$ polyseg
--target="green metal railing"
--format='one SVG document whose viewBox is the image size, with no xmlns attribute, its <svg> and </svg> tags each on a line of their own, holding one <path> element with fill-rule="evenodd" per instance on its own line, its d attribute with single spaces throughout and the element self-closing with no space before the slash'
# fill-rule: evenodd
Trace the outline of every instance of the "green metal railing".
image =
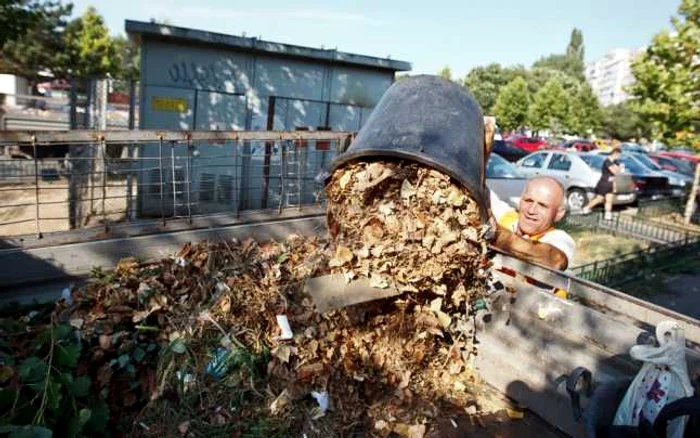
<svg viewBox="0 0 700 438">
<path fill-rule="evenodd" d="M 700 257 L 700 236 L 690 236 L 676 242 L 663 245 L 653 246 L 647 249 L 624 254 L 607 260 L 597 261 L 572 268 L 568 271 L 578 277 L 611 287 L 639 278 L 651 269 L 658 270 L 675 263 L 679 260 L 689 257 Z"/>
</svg>

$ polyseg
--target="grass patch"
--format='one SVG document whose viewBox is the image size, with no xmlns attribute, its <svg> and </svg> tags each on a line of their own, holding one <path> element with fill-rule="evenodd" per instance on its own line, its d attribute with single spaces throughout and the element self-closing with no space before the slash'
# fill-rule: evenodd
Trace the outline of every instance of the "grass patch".
<svg viewBox="0 0 700 438">
<path fill-rule="evenodd" d="M 650 243 L 643 240 L 630 238 L 592 231 L 586 228 L 569 226 L 567 230 L 576 243 L 576 248 L 573 262 L 571 266 L 580 266 L 589 263 L 613 258 L 625 254 L 646 249 L 650 246 Z"/>
</svg>

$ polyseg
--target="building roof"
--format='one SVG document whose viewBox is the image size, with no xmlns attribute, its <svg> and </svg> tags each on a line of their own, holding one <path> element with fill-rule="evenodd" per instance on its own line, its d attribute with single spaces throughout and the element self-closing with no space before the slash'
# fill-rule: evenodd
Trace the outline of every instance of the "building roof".
<svg viewBox="0 0 700 438">
<path fill-rule="evenodd" d="M 253 37 L 244 37 L 217 33 L 156 23 L 125 20 L 125 30 L 130 37 L 140 43 L 143 38 L 148 38 L 169 41 L 178 41 L 183 43 L 211 45 L 279 56 L 293 57 L 360 66 L 393 71 L 410 71 L 412 65 L 408 62 L 348 53 L 335 50 L 320 49 L 266 41 Z"/>
</svg>

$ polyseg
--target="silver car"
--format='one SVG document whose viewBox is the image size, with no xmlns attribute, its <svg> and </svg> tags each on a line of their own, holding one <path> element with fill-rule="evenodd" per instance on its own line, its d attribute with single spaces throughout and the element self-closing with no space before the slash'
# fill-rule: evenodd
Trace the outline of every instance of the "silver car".
<svg viewBox="0 0 700 438">
<path fill-rule="evenodd" d="M 595 188 L 601 176 L 600 170 L 592 168 L 583 160 L 578 152 L 558 150 L 546 150 L 533 153 L 519 160 L 516 164 L 519 170 L 527 177 L 542 175 L 553 177 L 562 183 L 567 191 L 567 205 L 570 211 L 577 211 L 582 209 L 592 197 Z M 627 204 L 635 202 L 636 196 L 634 182 L 631 177 L 619 179 L 614 204 Z"/>
<path fill-rule="evenodd" d="M 513 207 L 517 208 L 521 194 L 525 186 L 526 180 L 519 170 L 511 163 L 495 153 L 491 153 L 486 165 L 486 184 L 489 189 L 497 194 L 500 199 Z"/>
</svg>

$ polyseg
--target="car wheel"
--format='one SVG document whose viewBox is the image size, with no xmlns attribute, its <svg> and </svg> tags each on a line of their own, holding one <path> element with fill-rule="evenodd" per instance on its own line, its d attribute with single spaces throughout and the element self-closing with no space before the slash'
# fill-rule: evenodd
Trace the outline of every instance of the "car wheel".
<svg viewBox="0 0 700 438">
<path fill-rule="evenodd" d="M 579 211 L 583 209 L 587 203 L 588 199 L 586 193 L 581 189 L 577 188 L 573 188 L 568 191 L 567 198 L 567 205 L 570 211 Z"/>
</svg>

